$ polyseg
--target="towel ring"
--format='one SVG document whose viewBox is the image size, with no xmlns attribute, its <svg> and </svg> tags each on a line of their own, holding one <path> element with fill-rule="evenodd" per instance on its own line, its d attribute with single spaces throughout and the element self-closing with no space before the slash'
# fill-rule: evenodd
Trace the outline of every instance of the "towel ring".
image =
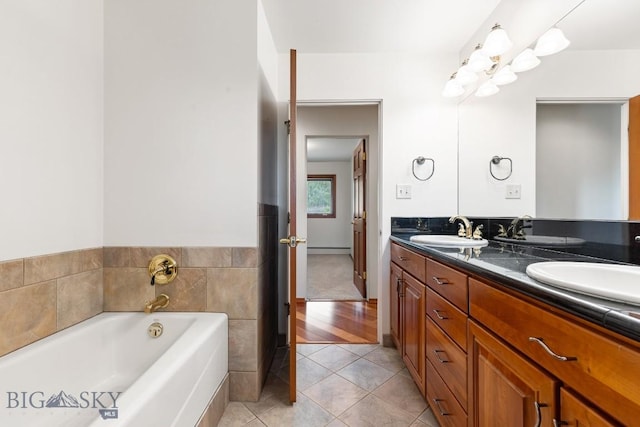
<svg viewBox="0 0 640 427">
<path fill-rule="evenodd" d="M 503 181 L 507 179 L 512 175 L 513 165 L 512 159 L 508 157 L 493 156 L 490 161 L 489 165 L 489 169 L 491 176 L 495 179 L 499 181 Z M 501 163 L 502 160 L 505 160 L 509 161 L 509 172 L 507 176 L 503 178 L 498 178 L 493 172 L 493 165 L 497 165 Z"/>
<path fill-rule="evenodd" d="M 419 180 L 420 181 L 426 181 L 430 179 L 433 175 L 435 171 L 435 163 L 433 159 L 431 158 L 426 158 L 422 156 L 420 156 L 412 160 L 412 172 L 415 178 Z M 430 174 L 427 178 L 422 178 L 418 177 L 415 171 L 415 167 L 416 163 L 419 165 L 423 165 L 427 160 L 431 162 L 432 169 Z"/>
</svg>

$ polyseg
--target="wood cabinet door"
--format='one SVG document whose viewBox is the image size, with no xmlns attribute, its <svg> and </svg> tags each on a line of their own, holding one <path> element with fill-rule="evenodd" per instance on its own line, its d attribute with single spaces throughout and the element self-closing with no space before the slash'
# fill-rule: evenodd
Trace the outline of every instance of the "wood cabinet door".
<svg viewBox="0 0 640 427">
<path fill-rule="evenodd" d="M 408 370 L 424 396 L 425 390 L 425 321 L 426 317 L 425 310 L 425 298 L 426 292 L 425 285 L 406 273 L 403 273 L 403 296 L 401 300 L 403 307 L 403 320 L 401 328 L 403 336 L 402 343 L 402 353 L 403 359 Z"/>
<path fill-rule="evenodd" d="M 560 393 L 560 408 L 561 413 L 560 420 L 557 424 L 558 426 L 575 427 L 609 427 L 621 426 L 623 425 L 608 419 L 589 404 L 578 397 L 570 391 L 562 387 Z"/>
<path fill-rule="evenodd" d="M 469 380 L 471 387 L 469 414 L 471 425 L 478 427 L 508 426 L 513 427 L 547 426 L 552 427 L 557 409 L 556 401 L 557 397 L 558 383 L 552 378 L 474 322 L 469 321 Z"/>
<path fill-rule="evenodd" d="M 394 344 L 400 353 L 402 350 L 402 343 L 401 339 L 402 335 L 402 328 L 401 330 L 402 323 L 401 319 L 402 313 L 402 304 L 401 300 L 402 290 L 402 271 L 398 266 L 391 262 L 390 281 L 390 326 L 391 336 Z"/>
</svg>

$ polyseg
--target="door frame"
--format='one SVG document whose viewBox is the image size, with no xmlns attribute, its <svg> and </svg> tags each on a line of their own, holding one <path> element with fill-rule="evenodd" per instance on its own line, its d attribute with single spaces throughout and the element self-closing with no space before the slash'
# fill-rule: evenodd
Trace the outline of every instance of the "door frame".
<svg viewBox="0 0 640 427">
<path fill-rule="evenodd" d="M 378 299 L 381 295 L 381 244 L 380 233 L 381 203 L 382 197 L 381 190 L 382 164 L 381 160 L 382 146 L 382 100 L 333 100 L 329 101 L 303 100 L 297 99 L 298 109 L 306 107 L 373 106 L 377 106 L 377 141 L 372 141 L 369 135 L 348 132 L 338 135 L 331 136 L 346 136 L 365 137 L 368 151 L 367 160 L 368 165 L 366 189 L 367 227 L 366 235 L 367 241 L 366 253 L 367 279 L 366 283 L 367 291 L 367 298 Z M 306 201 L 302 195 L 307 193 L 302 188 L 306 183 L 307 168 L 306 137 L 324 136 L 328 135 L 304 135 L 299 131 L 297 138 L 297 153 L 298 213 L 305 212 Z M 306 297 L 307 267 L 307 247 L 300 247 L 301 251 L 298 254 L 297 280 L 298 288 L 304 283 L 304 296 L 295 296 L 298 300 Z M 300 216 L 298 223 L 298 234 L 307 235 L 307 220 Z M 382 316 L 378 316 L 378 338 L 382 343 L 381 326 Z"/>
</svg>

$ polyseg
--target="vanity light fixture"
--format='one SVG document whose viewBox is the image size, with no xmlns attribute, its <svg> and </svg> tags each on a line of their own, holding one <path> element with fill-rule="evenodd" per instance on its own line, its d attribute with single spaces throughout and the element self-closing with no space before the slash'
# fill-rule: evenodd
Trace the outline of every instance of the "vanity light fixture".
<svg viewBox="0 0 640 427">
<path fill-rule="evenodd" d="M 561 29 L 556 27 L 552 27 L 539 38 L 534 49 L 535 56 L 545 56 L 557 53 L 565 49 L 570 45 L 570 41 L 565 36 Z"/>
<path fill-rule="evenodd" d="M 476 98 L 477 97 L 487 97 L 495 94 L 499 92 L 500 89 L 498 87 L 493 81 L 489 80 L 480 85 L 480 86 L 475 93 Z"/>
<path fill-rule="evenodd" d="M 497 71 L 491 79 L 496 85 L 505 85 L 513 82 L 517 80 L 517 76 L 512 70 L 510 65 L 506 65 L 506 66 Z"/>
<path fill-rule="evenodd" d="M 511 70 L 517 73 L 527 71 L 532 69 L 538 66 L 541 62 L 539 58 L 535 54 L 532 48 L 527 48 L 516 56 L 511 63 Z"/>
<path fill-rule="evenodd" d="M 503 54 L 509 50 L 513 45 L 513 43 L 508 36 L 505 30 L 497 23 L 492 27 L 492 28 L 485 41 L 483 45 L 482 50 L 490 57 L 495 56 L 499 56 Z"/>
<path fill-rule="evenodd" d="M 453 73 L 450 78 L 445 85 L 444 90 L 443 88 L 442 96 L 447 97 L 456 97 L 462 95 L 465 91 L 462 85 L 457 81 L 456 77 L 456 73 Z"/>
</svg>

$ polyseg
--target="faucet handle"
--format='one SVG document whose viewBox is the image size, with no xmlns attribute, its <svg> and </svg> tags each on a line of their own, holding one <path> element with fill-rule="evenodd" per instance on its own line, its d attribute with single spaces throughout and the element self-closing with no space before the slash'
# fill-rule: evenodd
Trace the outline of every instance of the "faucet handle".
<svg viewBox="0 0 640 427">
<path fill-rule="evenodd" d="M 504 238 L 508 237 L 508 232 L 506 228 L 502 224 L 498 224 L 498 233 L 497 237 L 504 237 Z"/>
<path fill-rule="evenodd" d="M 483 238 L 482 234 L 483 224 L 481 224 L 476 227 L 472 237 L 475 240 L 480 240 Z"/>
<path fill-rule="evenodd" d="M 458 237 L 466 237 L 466 233 L 465 226 L 462 224 L 464 223 L 458 223 L 458 229 L 457 233 Z"/>
</svg>

